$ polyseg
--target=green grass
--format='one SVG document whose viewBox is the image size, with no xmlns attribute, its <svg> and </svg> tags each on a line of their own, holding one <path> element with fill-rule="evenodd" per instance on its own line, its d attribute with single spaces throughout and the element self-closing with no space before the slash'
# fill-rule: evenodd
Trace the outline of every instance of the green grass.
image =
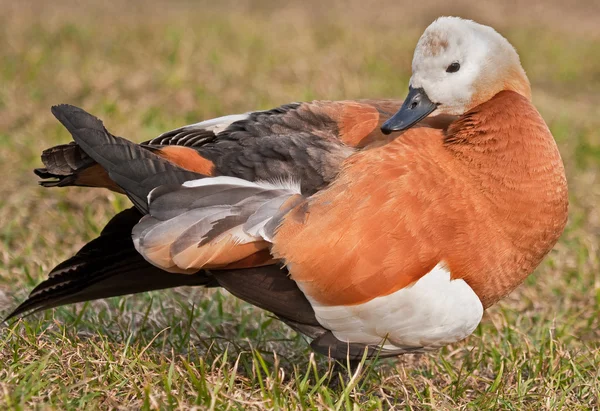
<svg viewBox="0 0 600 411">
<path fill-rule="evenodd" d="M 54 266 L 96 235 L 112 214 L 128 206 L 125 199 L 108 192 L 81 189 L 42 190 L 30 170 L 39 165 L 39 153 L 48 146 L 69 141 L 68 133 L 51 117 L 49 106 L 63 101 L 80 106 L 103 118 L 109 130 L 139 142 L 176 126 L 220 115 L 270 107 L 296 100 L 405 96 L 413 47 L 424 26 L 437 14 L 460 14 L 494 24 L 515 44 L 532 82 L 535 102 L 557 139 L 567 169 L 571 201 L 569 225 L 558 245 L 526 283 L 486 313 L 480 326 L 470 338 L 434 353 L 364 364 L 359 378 L 332 387 L 328 360 L 312 355 L 304 339 L 262 311 L 221 292 L 185 288 L 63 307 L 18 321 L 0 330 L 0 409 L 189 409 L 508 409 L 600 409 L 600 74 L 598 12 L 593 1 L 567 7 L 554 0 L 531 10 L 526 2 L 518 2 L 509 9 L 496 9 L 489 3 L 462 1 L 453 6 L 427 1 L 415 5 L 386 0 L 366 9 L 364 2 L 292 5 L 265 0 L 250 4 L 196 5 L 192 2 L 162 3 L 158 1 L 108 5 L 34 1 L 0 4 L 0 191 L 0 314 L 8 312 Z"/>
</svg>

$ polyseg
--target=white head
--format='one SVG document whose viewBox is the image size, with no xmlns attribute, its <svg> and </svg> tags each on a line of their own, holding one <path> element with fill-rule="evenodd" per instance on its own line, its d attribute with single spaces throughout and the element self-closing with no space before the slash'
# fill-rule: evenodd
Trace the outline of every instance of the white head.
<svg viewBox="0 0 600 411">
<path fill-rule="evenodd" d="M 438 113 L 460 115 L 476 105 L 488 100 L 494 95 L 508 87 L 530 98 L 529 83 L 521 66 L 518 54 L 509 42 L 492 28 L 472 21 L 454 17 L 441 17 L 432 23 L 425 31 L 419 40 L 414 53 L 410 85 L 414 88 L 423 88 L 430 100 L 438 105 Z M 513 79 L 516 74 L 519 78 Z"/>
<path fill-rule="evenodd" d="M 410 83 L 410 92 L 400 112 L 404 114 L 402 121 L 384 127 L 384 131 L 404 130 L 431 113 L 432 116 L 440 114 L 461 115 L 478 105 L 487 101 L 502 90 L 512 90 L 530 99 L 531 95 L 529 82 L 521 65 L 518 54 L 506 39 L 490 27 L 456 17 L 440 17 L 427 28 L 419 40 L 414 53 Z M 413 109 L 412 117 L 406 115 Z"/>
</svg>

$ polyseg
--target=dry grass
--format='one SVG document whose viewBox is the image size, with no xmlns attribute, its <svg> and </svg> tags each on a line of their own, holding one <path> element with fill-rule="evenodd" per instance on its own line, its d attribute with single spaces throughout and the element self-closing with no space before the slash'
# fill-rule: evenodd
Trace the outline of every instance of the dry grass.
<svg viewBox="0 0 600 411">
<path fill-rule="evenodd" d="M 331 389 L 325 383 L 327 364 L 323 359 L 312 360 L 304 340 L 266 314 L 223 293 L 194 289 L 180 289 L 61 308 L 17 322 L 0 331 L 0 408 L 23 409 L 131 408 L 294 409 L 326 408 L 363 409 L 409 408 L 422 409 L 598 409 L 600 405 L 600 85 L 600 39 L 598 2 L 589 1 L 567 6 L 561 1 L 512 2 L 496 5 L 485 2 L 370 2 L 282 4 L 266 0 L 201 6 L 192 2 L 97 3 L 33 0 L 0 4 L 0 172 L 4 176 L 0 188 L 0 310 L 12 307 L 49 269 L 96 235 L 108 218 L 128 203 L 112 194 L 93 190 L 41 190 L 31 172 L 42 149 L 70 139 L 48 112 L 51 104 L 66 102 L 84 107 L 104 119 L 110 129 L 137 142 L 179 125 L 219 115 L 269 107 L 295 100 L 403 96 L 406 92 L 412 49 L 423 27 L 437 14 L 458 14 L 494 24 L 514 43 L 534 86 L 534 99 L 557 139 L 567 168 L 571 196 L 570 223 L 560 243 L 532 277 L 506 300 L 489 310 L 473 337 L 431 355 L 404 357 L 372 364 L 363 380 Z"/>
</svg>

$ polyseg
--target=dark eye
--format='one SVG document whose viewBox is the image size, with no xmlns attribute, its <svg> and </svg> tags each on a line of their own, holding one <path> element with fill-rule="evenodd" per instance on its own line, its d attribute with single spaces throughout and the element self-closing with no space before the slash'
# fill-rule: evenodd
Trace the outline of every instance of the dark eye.
<svg viewBox="0 0 600 411">
<path fill-rule="evenodd" d="M 454 73 L 460 70 L 460 64 L 457 62 L 453 62 L 447 67 L 446 72 L 450 73 Z"/>
</svg>

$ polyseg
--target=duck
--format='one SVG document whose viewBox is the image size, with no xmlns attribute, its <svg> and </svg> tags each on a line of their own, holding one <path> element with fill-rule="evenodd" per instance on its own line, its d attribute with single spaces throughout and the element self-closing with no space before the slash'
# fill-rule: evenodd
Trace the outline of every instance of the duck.
<svg viewBox="0 0 600 411">
<path fill-rule="evenodd" d="M 6 319 L 66 304 L 181 286 L 221 287 L 240 299 L 268 311 L 309 340 L 312 350 L 335 359 L 384 357 L 431 351 L 467 338 L 481 322 L 484 311 L 514 290 L 533 272 L 561 236 L 567 222 L 568 190 L 562 159 L 552 134 L 531 100 L 531 87 L 514 46 L 493 28 L 457 17 L 439 17 L 426 28 L 415 48 L 408 94 L 404 100 L 317 101 L 284 105 L 273 109 L 226 116 L 182 127 L 140 144 L 111 134 L 99 119 L 77 107 L 65 104 L 52 107 L 52 112 L 71 134 L 74 141 L 42 152 L 44 167 L 35 170 L 44 187 L 84 186 L 108 189 L 126 195 L 134 205 L 113 217 L 97 237 L 56 267 Z"/>
</svg>

